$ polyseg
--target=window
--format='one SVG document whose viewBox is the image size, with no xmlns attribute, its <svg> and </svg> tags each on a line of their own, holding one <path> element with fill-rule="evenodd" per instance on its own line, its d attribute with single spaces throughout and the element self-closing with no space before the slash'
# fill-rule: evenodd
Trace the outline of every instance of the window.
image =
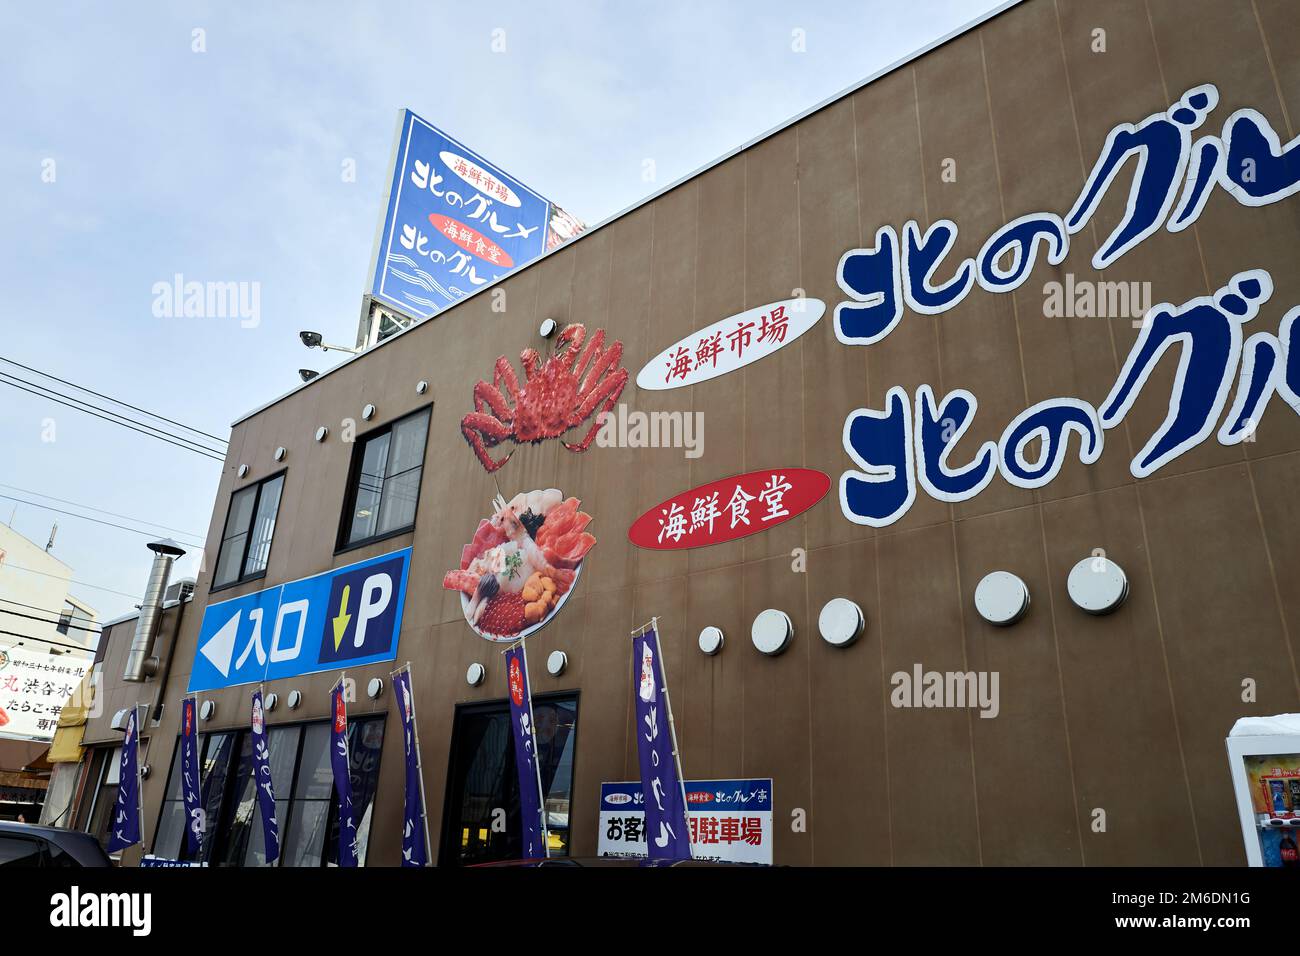
<svg viewBox="0 0 1300 956">
<path fill-rule="evenodd" d="M 454 721 L 439 865 L 466 865 L 520 857 L 522 850 L 518 782 L 508 703 L 499 702 L 458 707 Z M 533 703 L 541 782 L 545 800 L 551 856 L 567 856 L 569 844 L 569 815 L 578 702 L 576 694 L 535 696 Z M 493 815 L 496 807 L 506 808 L 507 821 L 504 833 L 495 827 Z"/>
<path fill-rule="evenodd" d="M 27 867 L 41 866 L 43 862 L 42 844 L 38 841 L 21 837 L 4 836 L 0 838 L 0 866 Z"/>
<path fill-rule="evenodd" d="M 96 748 L 94 776 L 95 783 L 83 828 L 98 839 L 102 846 L 106 847 L 110 836 L 118 790 L 121 756 L 121 747 L 107 748 Z"/>
<path fill-rule="evenodd" d="M 329 721 L 273 726 L 267 729 L 281 846 L 280 866 L 325 866 L 337 864 L 337 804 L 329 756 Z M 263 827 L 252 779 L 252 737 L 247 730 L 202 735 L 199 742 L 202 759 L 202 798 L 207 825 L 198 858 L 213 865 L 266 866 Z M 358 822 L 359 863 L 364 864 L 384 730 L 382 716 L 367 716 L 350 721 L 348 731 L 354 806 Z M 185 816 L 180 784 L 180 741 L 178 736 L 153 850 L 158 857 L 192 859 L 185 836 Z"/>
<path fill-rule="evenodd" d="M 262 576 L 266 570 L 283 486 L 284 474 L 280 473 L 257 484 L 240 489 L 233 494 L 219 550 L 213 582 L 213 588 L 219 588 Z"/>
<path fill-rule="evenodd" d="M 154 841 L 154 852 L 159 855 L 182 860 L 210 860 L 215 833 L 226 791 L 231 768 L 231 758 L 237 733 L 205 733 L 199 740 L 201 783 L 200 799 L 206 820 L 213 821 L 205 830 L 197 856 L 189 851 L 188 841 L 184 837 L 186 822 L 184 804 L 181 788 L 180 752 L 179 739 L 173 754 L 173 761 L 160 819 Z"/>
<path fill-rule="evenodd" d="M 424 458 L 430 410 L 425 408 L 367 435 L 358 441 L 354 453 L 340 534 L 339 549 L 345 549 L 409 531 L 414 525 Z"/>
<path fill-rule="evenodd" d="M 69 635 L 70 626 L 73 616 L 72 611 L 67 610 L 60 612 L 58 625 L 56 627 L 56 631 L 63 635 Z"/>
</svg>

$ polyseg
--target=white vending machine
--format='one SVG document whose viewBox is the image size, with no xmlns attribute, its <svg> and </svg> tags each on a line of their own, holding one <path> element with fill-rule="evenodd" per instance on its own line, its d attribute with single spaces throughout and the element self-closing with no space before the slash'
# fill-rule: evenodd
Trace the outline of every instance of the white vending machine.
<svg viewBox="0 0 1300 956">
<path fill-rule="evenodd" d="M 1286 714 L 1272 717 L 1244 718 L 1238 720 L 1226 740 L 1232 779 L 1249 866 L 1300 868 L 1300 714 Z"/>
</svg>

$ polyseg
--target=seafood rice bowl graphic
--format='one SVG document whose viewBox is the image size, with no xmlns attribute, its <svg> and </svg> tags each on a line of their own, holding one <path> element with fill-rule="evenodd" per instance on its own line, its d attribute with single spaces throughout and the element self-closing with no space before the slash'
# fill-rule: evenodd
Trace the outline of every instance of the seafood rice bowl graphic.
<svg viewBox="0 0 1300 956">
<path fill-rule="evenodd" d="M 460 591 L 462 610 L 468 624 L 480 636 L 495 642 L 511 643 L 540 629 L 560 610 L 574 589 L 587 555 L 597 541 L 588 529 L 592 516 L 580 510 L 581 501 L 575 497 L 565 498 L 560 490 L 552 488 L 519 494 L 508 503 L 500 495 L 494 501 L 492 517 L 481 519 L 471 542 L 463 547 L 460 568 L 446 572 L 443 588 Z"/>
</svg>

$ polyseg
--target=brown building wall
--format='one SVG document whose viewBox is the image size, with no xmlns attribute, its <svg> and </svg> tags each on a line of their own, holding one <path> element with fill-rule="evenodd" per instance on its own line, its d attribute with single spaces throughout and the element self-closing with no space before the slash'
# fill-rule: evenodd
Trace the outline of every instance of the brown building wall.
<svg viewBox="0 0 1300 956">
<path fill-rule="evenodd" d="M 567 607 L 531 642 L 534 691 L 581 690 L 571 828 L 576 855 L 595 853 L 599 782 L 637 776 L 629 697 L 630 630 L 658 615 L 687 777 L 773 776 L 777 862 L 796 864 L 1240 864 L 1244 859 L 1222 742 L 1237 717 L 1300 709 L 1296 667 L 1300 566 L 1300 419 L 1275 398 L 1253 442 L 1226 448 L 1211 439 L 1142 481 L 1127 464 L 1164 418 L 1176 363 L 1165 359 L 1091 467 L 1071 455 L 1054 483 L 1032 492 L 997 479 L 976 499 L 949 505 L 920 493 L 904 519 L 878 531 L 846 521 L 833 493 L 802 517 L 741 541 L 678 553 L 635 549 L 625 531 L 640 513 L 683 490 L 747 470 L 804 465 L 837 477 L 851 464 L 840 443 L 846 415 L 857 407 L 883 408 L 889 387 L 972 390 L 979 414 L 953 457 L 964 461 L 1022 410 L 1050 396 L 1104 400 L 1138 332 L 1128 319 L 1044 318 L 1043 283 L 1065 279 L 1151 282 L 1152 301 L 1180 303 L 1212 292 L 1242 269 L 1267 268 L 1277 288 L 1247 332 L 1269 329 L 1300 299 L 1300 198 L 1250 209 L 1216 189 L 1197 225 L 1181 233 L 1157 232 L 1099 277 L 1089 260 L 1122 215 L 1125 186 L 1115 185 L 1060 267 L 1040 260 L 1030 281 L 1008 296 L 976 290 L 937 318 L 907 311 L 892 335 L 870 348 L 840 345 L 832 323 L 838 259 L 847 249 L 870 245 L 879 225 L 952 218 L 962 230 L 941 276 L 1002 224 L 1030 211 L 1068 212 L 1111 127 L 1164 110 L 1192 85 L 1215 83 L 1221 101 L 1199 133 L 1216 132 L 1234 109 L 1255 107 L 1290 141 L 1300 109 L 1300 27 L 1287 0 L 1030 0 L 758 143 L 554 253 L 477 296 L 242 421 L 233 431 L 207 543 L 210 570 L 232 490 L 288 467 L 267 578 L 220 594 L 220 600 L 413 545 L 398 661 L 412 661 L 432 836 L 438 838 L 454 705 L 505 696 L 500 650 L 472 634 L 443 579 L 495 494 L 552 486 L 581 497 L 600 540 Z M 527 345 L 541 349 L 540 321 L 579 322 L 621 340 L 632 377 L 659 350 L 723 317 L 797 293 L 825 300 L 829 313 L 799 340 L 744 370 L 678 391 L 623 391 L 628 409 L 703 411 L 705 455 L 687 460 L 681 450 L 598 448 L 572 455 L 556 441 L 520 448 L 501 472 L 486 474 L 458 432 L 474 383 Z M 415 532 L 336 557 L 334 547 L 352 447 L 339 440 L 343 422 L 373 402 L 381 424 L 432 401 L 432 420 Z M 890 707 L 890 674 L 924 668 L 1001 672 L 1001 716 Z M 146 845 L 150 842 L 211 575 L 205 570 L 184 620 L 150 779 L 145 783 Z M 1071 565 L 1100 547 L 1127 571 L 1132 594 L 1117 614 L 1090 618 L 1071 604 L 1064 586 Z M 371 862 L 396 863 L 402 799 L 400 737 L 389 720 L 371 839 Z M 1022 576 L 1034 597 L 1028 617 L 1010 629 L 991 628 L 973 611 L 972 590 L 984 573 L 1004 567 Z M 864 640 L 838 650 L 817 637 L 818 610 L 836 595 L 859 602 L 869 620 Z M 767 606 L 791 615 L 796 639 L 781 657 L 764 658 L 749 645 L 749 624 Z M 299 712 L 279 708 L 269 723 L 325 716 L 332 673 L 276 682 L 306 696 Z M 217 703 L 212 729 L 247 724 L 250 686 L 200 695 Z M 704 625 L 721 626 L 729 641 L 716 658 L 698 653 L 695 636 Z M 552 648 L 567 651 L 570 669 L 556 681 L 540 665 Z M 485 685 L 470 689 L 463 676 L 473 660 L 488 667 Z M 389 693 L 354 704 L 353 714 L 389 710 Z M 392 668 L 386 663 L 349 671 L 359 684 Z M 807 573 L 791 571 L 793 549 L 807 549 Z M 807 811 L 807 832 L 790 832 L 795 809 Z M 1244 679 L 1258 682 L 1258 701 L 1242 702 Z M 115 738 L 93 721 L 87 741 Z M 1106 53 L 1092 52 L 1096 29 L 1105 30 Z M 1094 810 L 1105 810 L 1106 832 L 1093 832 Z M 106 681 L 122 671 L 110 652 Z"/>
</svg>

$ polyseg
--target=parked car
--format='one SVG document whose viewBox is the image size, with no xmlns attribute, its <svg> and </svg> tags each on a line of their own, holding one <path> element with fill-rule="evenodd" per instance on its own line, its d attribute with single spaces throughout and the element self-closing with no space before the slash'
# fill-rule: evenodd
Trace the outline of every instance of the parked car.
<svg viewBox="0 0 1300 956">
<path fill-rule="evenodd" d="M 652 867 L 719 867 L 766 868 L 767 864 L 755 863 L 742 863 L 711 860 L 660 860 L 652 861 L 640 858 L 606 856 L 588 857 L 569 857 L 565 856 L 546 859 L 521 859 L 497 861 L 475 864 L 470 868 L 549 867 L 600 867 L 629 868 Z"/>
<path fill-rule="evenodd" d="M 8 821 L 0 821 L 0 866 L 72 868 L 87 867 L 110 867 L 112 863 L 97 839 L 87 832 Z"/>
</svg>

